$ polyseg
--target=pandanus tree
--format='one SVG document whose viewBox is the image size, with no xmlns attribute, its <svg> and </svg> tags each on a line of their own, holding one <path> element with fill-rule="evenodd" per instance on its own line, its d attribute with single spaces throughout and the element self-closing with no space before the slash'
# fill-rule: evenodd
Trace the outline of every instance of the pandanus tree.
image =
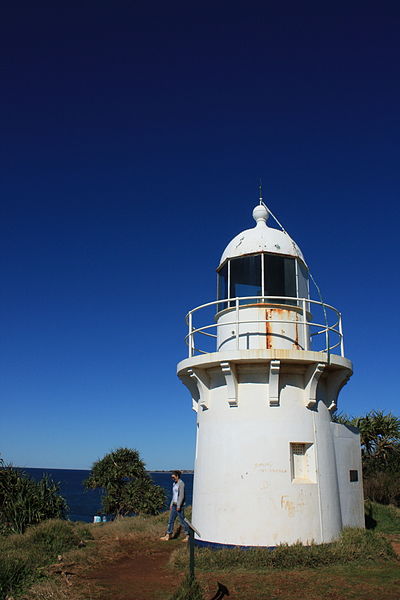
<svg viewBox="0 0 400 600">
<path fill-rule="evenodd" d="M 360 431 L 364 468 L 369 471 L 385 470 L 396 466 L 399 471 L 400 450 L 400 418 L 390 413 L 385 414 L 383 411 L 370 411 L 365 417 L 357 418 L 355 424 Z"/>
<path fill-rule="evenodd" d="M 6 464 L 0 457 L 0 533 L 23 533 L 27 526 L 32 525 L 51 518 L 65 518 L 67 507 L 65 500 L 59 495 L 59 486 L 49 476 L 44 475 L 40 481 L 35 481 L 21 470 Z"/>
<path fill-rule="evenodd" d="M 371 411 L 364 417 L 358 418 L 356 424 L 360 431 L 361 435 L 361 442 L 365 452 L 368 456 L 372 456 L 381 459 L 386 460 L 390 454 L 398 450 L 400 439 L 400 419 L 391 413 L 386 414 L 382 411 Z"/>
<path fill-rule="evenodd" d="M 105 493 L 102 499 L 103 511 L 108 514 L 112 514 L 117 517 L 132 514 L 156 514 L 162 510 L 165 504 L 165 492 L 160 486 L 155 485 L 145 469 L 145 465 L 136 449 L 120 448 L 109 453 L 94 463 L 90 474 L 83 484 L 89 489 L 103 488 Z"/>
</svg>

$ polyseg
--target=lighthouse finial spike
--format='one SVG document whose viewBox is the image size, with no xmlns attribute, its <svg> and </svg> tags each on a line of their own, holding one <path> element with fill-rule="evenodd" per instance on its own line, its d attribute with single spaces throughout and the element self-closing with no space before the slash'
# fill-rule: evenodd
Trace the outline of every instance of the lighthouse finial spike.
<svg viewBox="0 0 400 600">
<path fill-rule="evenodd" d="M 257 224 L 256 226 L 265 226 L 269 215 L 268 210 L 263 200 L 262 189 L 262 182 L 260 177 L 259 184 L 259 205 L 256 206 L 253 211 L 253 217 Z"/>
</svg>

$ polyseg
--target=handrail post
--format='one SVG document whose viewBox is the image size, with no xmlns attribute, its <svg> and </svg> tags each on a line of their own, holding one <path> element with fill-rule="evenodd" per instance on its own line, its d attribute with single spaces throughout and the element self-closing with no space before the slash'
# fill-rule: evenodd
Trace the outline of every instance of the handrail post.
<svg viewBox="0 0 400 600">
<path fill-rule="evenodd" d="M 236 348 L 238 351 L 239 347 L 239 300 L 240 299 L 236 298 L 235 305 L 236 322 L 235 326 L 236 340 Z"/>
<path fill-rule="evenodd" d="M 304 297 L 302 300 L 303 320 L 303 324 L 304 344 L 304 348 L 307 352 L 309 349 L 309 340 L 307 328 L 306 309 L 306 302 Z"/>
<path fill-rule="evenodd" d="M 344 341 L 343 337 L 342 320 L 342 316 L 343 315 L 339 314 L 339 328 L 340 340 L 341 356 L 344 357 Z"/>
<path fill-rule="evenodd" d="M 188 326 L 189 328 L 189 357 L 190 359 L 193 355 L 193 343 L 192 324 L 192 312 L 189 312 Z"/>
<path fill-rule="evenodd" d="M 325 333 L 326 343 L 326 351 L 329 357 L 330 352 L 329 339 L 329 327 L 327 322 L 326 325 Z"/>
</svg>

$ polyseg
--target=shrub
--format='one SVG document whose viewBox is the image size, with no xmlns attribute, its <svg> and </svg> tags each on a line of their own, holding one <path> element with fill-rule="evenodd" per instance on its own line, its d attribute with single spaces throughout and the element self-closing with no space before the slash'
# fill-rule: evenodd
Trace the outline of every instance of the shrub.
<svg viewBox="0 0 400 600">
<path fill-rule="evenodd" d="M 42 552 L 47 557 L 53 557 L 54 560 L 58 554 L 61 554 L 73 547 L 78 545 L 83 536 L 87 538 L 91 536 L 87 528 L 82 528 L 69 521 L 55 520 L 48 520 L 34 527 L 27 528 L 24 538 L 24 545 L 31 544 Z"/>
<path fill-rule="evenodd" d="M 23 533 L 26 527 L 50 518 L 64 518 L 67 507 L 65 500 L 59 494 L 59 487 L 46 474 L 38 483 L 18 469 L 11 466 L 7 466 L 0 460 L 0 534 L 15 533 Z"/>
<path fill-rule="evenodd" d="M 10 549 L 6 554 L 2 555 L 0 562 L 0 599 L 4 600 L 9 594 L 14 593 L 20 589 L 24 583 L 28 581 L 32 573 L 32 568 L 28 560 L 25 560 L 26 557 L 21 556 L 21 553 L 15 550 Z"/>
<path fill-rule="evenodd" d="M 383 504 L 391 504 L 396 506 L 400 506 L 400 472 L 380 471 L 364 476 L 364 494 L 366 498 L 375 502 Z"/>
</svg>

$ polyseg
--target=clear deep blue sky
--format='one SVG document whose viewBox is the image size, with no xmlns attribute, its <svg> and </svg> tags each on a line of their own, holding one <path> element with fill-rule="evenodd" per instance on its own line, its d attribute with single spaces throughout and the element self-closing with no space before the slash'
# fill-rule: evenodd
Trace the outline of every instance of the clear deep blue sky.
<svg viewBox="0 0 400 600">
<path fill-rule="evenodd" d="M 251 210 L 257 202 L 258 180 L 263 179 L 265 200 L 302 249 L 326 301 L 343 311 L 346 354 L 354 363 L 354 376 L 341 393 L 339 409 L 354 416 L 375 408 L 398 413 L 399 327 L 398 323 L 400 78 L 399 15 L 272 13 L 266 3 L 219 3 L 211 8 L 196 4 L 154 3 L 147 9 L 126 2 L 14 3 L 1 11 L 1 197 L 0 454 L 18 466 L 84 468 L 113 448 L 125 446 L 138 448 L 150 469 L 193 468 L 195 421 L 188 392 L 175 376 L 176 362 L 186 357 L 184 314 L 192 307 L 215 299 L 215 269 L 225 245 L 240 231 L 252 226 Z"/>
</svg>

